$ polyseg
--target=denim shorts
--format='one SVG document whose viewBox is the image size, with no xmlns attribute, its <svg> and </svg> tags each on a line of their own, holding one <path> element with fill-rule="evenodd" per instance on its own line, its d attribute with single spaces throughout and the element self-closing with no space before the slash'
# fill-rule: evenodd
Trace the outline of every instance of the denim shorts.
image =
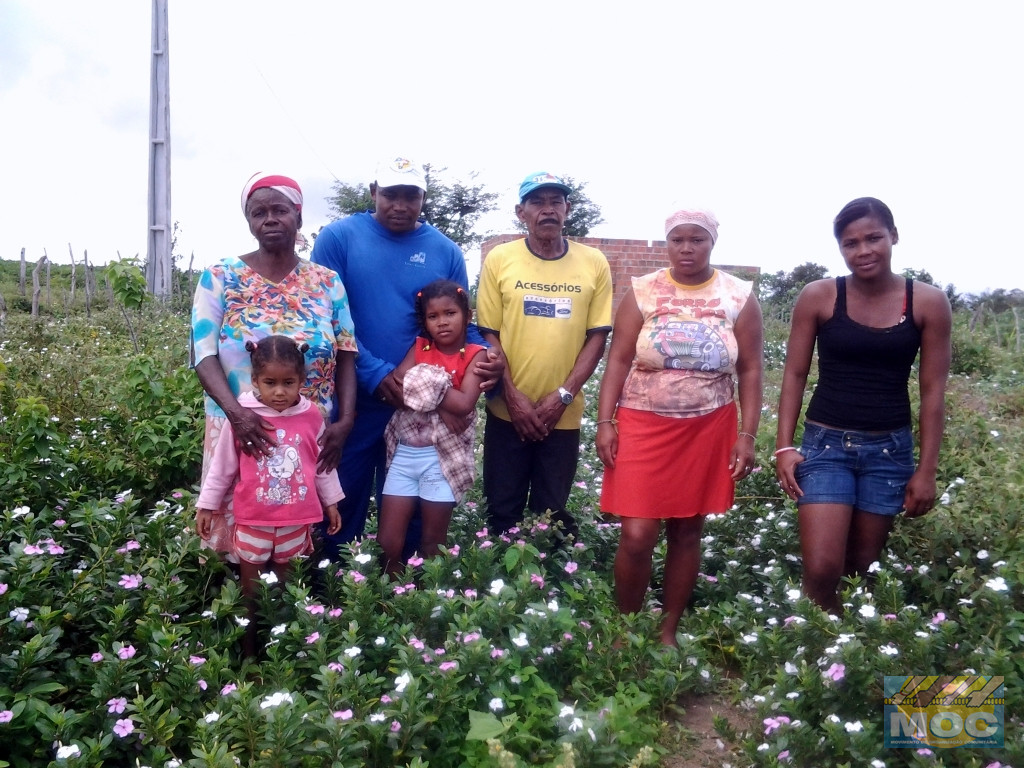
<svg viewBox="0 0 1024 768">
<path fill-rule="evenodd" d="M 382 494 L 395 496 L 418 497 L 429 502 L 456 502 L 453 493 L 441 470 L 440 460 L 436 448 L 432 446 L 416 447 L 399 444 L 388 470 Z"/>
<path fill-rule="evenodd" d="M 915 471 L 913 435 L 909 426 L 893 432 L 865 432 L 836 430 L 807 422 L 804 431 L 800 452 L 806 459 L 795 467 L 795 478 L 803 493 L 797 500 L 798 505 L 815 504 L 836 504 L 849 505 L 858 510 L 892 517 L 903 510 L 906 484 Z"/>
</svg>

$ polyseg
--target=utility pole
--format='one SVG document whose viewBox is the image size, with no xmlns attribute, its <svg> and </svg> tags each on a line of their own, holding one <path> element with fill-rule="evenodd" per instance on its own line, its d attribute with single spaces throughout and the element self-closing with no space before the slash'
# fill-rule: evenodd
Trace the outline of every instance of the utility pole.
<svg viewBox="0 0 1024 768">
<path fill-rule="evenodd" d="M 146 275 L 148 290 L 160 299 L 167 299 L 170 295 L 172 271 L 171 244 L 172 233 L 171 218 L 171 170 L 169 86 L 168 13 L 167 0 L 153 0 L 152 23 L 149 165 L 148 224 Z"/>
</svg>

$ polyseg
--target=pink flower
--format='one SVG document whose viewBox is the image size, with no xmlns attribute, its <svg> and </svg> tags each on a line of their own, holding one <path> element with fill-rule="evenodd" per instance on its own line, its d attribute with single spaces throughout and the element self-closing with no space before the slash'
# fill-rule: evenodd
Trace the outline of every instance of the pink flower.
<svg viewBox="0 0 1024 768">
<path fill-rule="evenodd" d="M 333 718 L 340 720 L 348 720 L 352 719 L 353 715 L 353 709 L 342 710 L 333 712 Z"/>
<path fill-rule="evenodd" d="M 208 684 L 204 679 L 200 679 L 197 683 L 198 687 L 205 692 L 208 688 Z"/>
<path fill-rule="evenodd" d="M 179 499 L 183 497 L 182 493 L 178 491 L 176 491 L 171 494 L 173 499 Z"/>
<path fill-rule="evenodd" d="M 834 662 L 824 674 L 825 677 L 834 681 L 841 681 L 845 676 L 845 665 Z"/>
<path fill-rule="evenodd" d="M 344 668 L 342 664 L 338 662 L 331 662 L 327 665 L 329 670 L 339 673 L 343 671 Z"/>
<path fill-rule="evenodd" d="M 133 645 L 124 646 L 117 651 L 117 654 L 120 659 L 125 660 L 132 658 L 136 655 L 136 650 Z"/>
<path fill-rule="evenodd" d="M 592 625 L 588 621 L 584 620 L 579 621 L 579 626 L 585 629 L 590 629 Z"/>
<path fill-rule="evenodd" d="M 506 652 L 503 649 L 495 648 L 492 649 L 490 654 L 491 658 L 500 658 L 504 656 Z"/>
<path fill-rule="evenodd" d="M 380 698 L 380 703 L 384 704 L 388 704 L 392 702 L 392 698 L 388 695 L 387 694 L 383 694 Z"/>
<path fill-rule="evenodd" d="M 326 611 L 323 605 L 317 604 L 313 604 L 305 606 L 305 610 L 309 613 L 313 615 L 318 615 L 322 614 Z"/>
<path fill-rule="evenodd" d="M 916 749 L 916 753 L 923 756 L 930 756 L 934 754 L 931 749 L 924 748 Z"/>
<path fill-rule="evenodd" d="M 718 583 L 718 577 L 702 573 L 698 575 L 703 579 L 711 583 Z"/>
<path fill-rule="evenodd" d="M 470 632 L 465 635 L 462 640 L 466 645 L 477 640 L 481 639 L 482 635 L 477 632 Z"/>
<path fill-rule="evenodd" d="M 460 548 L 457 544 L 452 546 L 449 550 L 449 552 L 453 557 L 457 557 L 460 553 Z"/>
<path fill-rule="evenodd" d="M 59 528 L 63 527 L 67 524 L 65 520 L 63 519 L 56 519 L 53 523 L 54 526 Z"/>
<path fill-rule="evenodd" d="M 417 567 L 421 566 L 424 562 L 423 558 L 418 556 L 414 556 L 409 558 L 408 565 L 412 567 Z"/>
<path fill-rule="evenodd" d="M 103 654 L 100 652 L 96 652 L 91 655 L 90 659 L 93 663 L 97 663 L 103 660 Z"/>
<path fill-rule="evenodd" d="M 312 644 L 319 640 L 320 636 L 319 632 L 315 631 L 304 639 L 307 644 Z"/>
<path fill-rule="evenodd" d="M 789 750 L 784 750 L 779 753 L 778 758 L 781 761 L 786 762 L 790 761 L 790 754 Z"/>
<path fill-rule="evenodd" d="M 458 665 L 457 662 L 451 661 L 447 661 L 440 664 L 439 667 L 440 671 L 445 672 L 450 671 L 456 669 Z"/>
<path fill-rule="evenodd" d="M 897 614 L 888 613 L 883 615 L 883 618 L 887 620 L 894 620 L 897 618 Z"/>
<path fill-rule="evenodd" d="M 64 548 L 54 543 L 50 543 L 48 546 L 48 552 L 53 555 L 62 554 L 65 552 Z"/>
<path fill-rule="evenodd" d="M 536 584 L 539 588 L 543 589 L 544 585 L 544 580 L 542 576 L 538 574 L 531 574 L 530 580 L 532 584 Z"/>
<path fill-rule="evenodd" d="M 328 616 L 332 618 L 336 618 L 342 615 L 343 610 L 340 608 L 333 608 L 328 612 Z"/>
<path fill-rule="evenodd" d="M 479 548 L 481 549 L 485 549 L 489 548 L 493 546 L 493 542 L 489 540 L 485 540 L 480 543 Z"/>
<path fill-rule="evenodd" d="M 765 726 L 765 736 L 777 730 L 783 725 L 789 724 L 791 721 L 789 717 L 785 716 L 780 716 L 778 717 L 771 717 L 763 719 L 763 723 Z"/>
<path fill-rule="evenodd" d="M 124 712 L 127 705 L 127 700 L 123 697 L 118 697 L 116 698 L 111 698 L 107 703 L 108 709 L 108 713 L 113 713 L 120 714 Z"/>
<path fill-rule="evenodd" d="M 44 550 L 43 550 L 35 544 L 25 545 L 24 551 L 23 549 L 24 554 L 28 555 L 43 554 Z"/>
<path fill-rule="evenodd" d="M 206 658 L 199 656 L 195 655 L 191 655 L 189 658 L 190 663 L 195 666 L 200 666 L 206 662 Z"/>
<path fill-rule="evenodd" d="M 488 535 L 488 529 L 485 527 L 479 531 L 475 534 L 477 538 L 486 538 Z"/>
<path fill-rule="evenodd" d="M 425 648 L 424 642 L 420 640 L 413 636 L 408 642 L 409 645 L 415 649 L 421 651 Z"/>
<path fill-rule="evenodd" d="M 12 720 L 14 715 L 12 710 L 4 710 L 0 712 L 0 723 L 6 723 Z"/>
<path fill-rule="evenodd" d="M 566 573 L 571 574 L 575 573 L 578 569 L 578 565 L 575 561 L 570 561 L 565 565 L 564 569 Z"/>
<path fill-rule="evenodd" d="M 946 615 L 942 612 L 938 612 L 931 620 L 931 624 L 936 626 L 946 621 Z"/>
<path fill-rule="evenodd" d="M 226 696 L 237 690 L 237 685 L 233 683 L 227 683 L 221 690 L 221 695 Z"/>
<path fill-rule="evenodd" d="M 134 732 L 134 721 L 130 718 L 117 720 L 113 728 L 113 732 L 119 737 L 124 738 Z"/>
<path fill-rule="evenodd" d="M 350 575 L 355 583 L 360 583 L 366 579 L 364 575 L 358 571 L 350 571 Z"/>
<path fill-rule="evenodd" d="M 127 589 L 133 589 L 137 588 L 142 584 L 142 576 L 137 574 L 134 575 L 124 574 L 118 582 L 120 587 L 121 586 Z"/>
<path fill-rule="evenodd" d="M 393 590 L 394 594 L 399 595 L 404 594 L 407 590 L 405 586 L 401 585 L 394 585 Z"/>
<path fill-rule="evenodd" d="M 467 589 L 463 591 L 466 598 L 473 599 L 477 598 L 478 592 L 474 589 Z"/>
<path fill-rule="evenodd" d="M 390 728 L 391 732 L 396 733 L 401 730 L 401 724 L 397 721 L 392 721 Z"/>
<path fill-rule="evenodd" d="M 434 661 L 433 657 L 429 654 L 428 653 L 424 653 L 423 655 L 422 653 L 422 658 L 425 663 L 430 664 L 434 662 Z"/>
<path fill-rule="evenodd" d="M 564 634 L 563 632 L 563 639 L 567 641 L 568 641 L 573 639 L 573 635 L 569 632 L 565 632 Z"/>
<path fill-rule="evenodd" d="M 8 590 L 8 584 L 4 583 L 0 583 L 0 595 L 1 595 L 5 594 Z"/>
</svg>

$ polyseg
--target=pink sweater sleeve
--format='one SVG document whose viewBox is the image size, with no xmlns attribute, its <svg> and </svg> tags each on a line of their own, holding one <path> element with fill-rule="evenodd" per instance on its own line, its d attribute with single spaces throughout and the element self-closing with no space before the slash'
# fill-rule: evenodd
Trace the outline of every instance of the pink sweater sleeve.
<svg viewBox="0 0 1024 768">
<path fill-rule="evenodd" d="M 235 445 L 235 437 L 230 423 L 226 419 L 213 454 L 208 472 L 197 501 L 197 508 L 218 511 L 225 495 L 238 481 L 239 458 Z"/>
</svg>

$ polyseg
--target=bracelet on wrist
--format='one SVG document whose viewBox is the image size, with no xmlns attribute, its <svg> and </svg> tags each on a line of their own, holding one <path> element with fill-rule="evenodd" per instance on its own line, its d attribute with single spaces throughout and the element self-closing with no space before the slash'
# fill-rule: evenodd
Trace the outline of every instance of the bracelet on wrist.
<svg viewBox="0 0 1024 768">
<path fill-rule="evenodd" d="M 786 446 L 777 449 L 772 453 L 773 457 L 777 457 L 781 454 L 790 451 L 799 451 L 798 447 L 792 446 Z"/>
<path fill-rule="evenodd" d="M 617 419 L 612 418 L 610 419 L 600 419 L 595 422 L 598 425 L 605 423 L 613 424 L 612 425 L 617 427 Z"/>
<path fill-rule="evenodd" d="M 739 430 L 738 435 L 739 436 L 744 436 L 748 437 L 756 443 L 756 436 L 753 434 L 748 432 L 740 431 Z"/>
</svg>

